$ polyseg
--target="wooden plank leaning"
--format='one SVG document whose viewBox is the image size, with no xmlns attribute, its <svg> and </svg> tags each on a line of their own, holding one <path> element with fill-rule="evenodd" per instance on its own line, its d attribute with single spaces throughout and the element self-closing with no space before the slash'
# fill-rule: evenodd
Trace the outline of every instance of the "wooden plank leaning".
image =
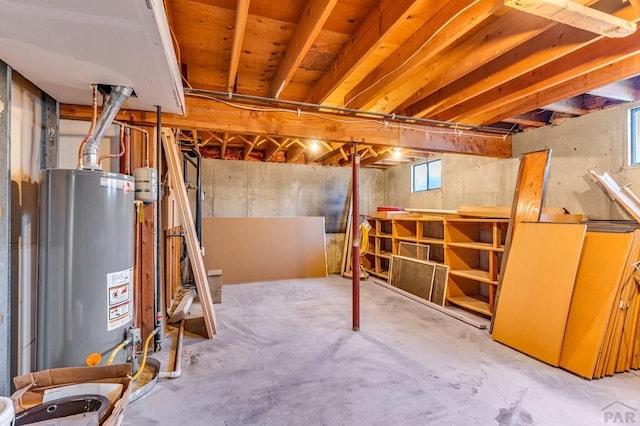
<svg viewBox="0 0 640 426">
<path fill-rule="evenodd" d="M 179 159 L 178 147 L 173 134 L 169 129 L 163 129 L 162 134 L 163 146 L 167 161 L 169 176 L 173 182 L 176 189 L 176 197 L 178 201 L 178 214 L 183 227 L 187 248 L 187 252 L 191 263 L 197 290 L 202 308 L 207 336 L 210 340 L 216 333 L 216 325 L 215 314 L 209 287 L 207 281 L 207 276 L 203 260 L 199 242 L 197 237 L 191 209 L 189 204 Z"/>
<path fill-rule="evenodd" d="M 521 159 L 511 212 L 499 277 L 494 302 L 494 314 L 491 320 L 490 332 L 492 331 L 499 302 L 501 287 L 504 273 L 508 259 L 511 243 L 516 227 L 522 222 L 538 222 L 541 214 L 551 158 L 552 149 L 548 149 L 524 154 Z"/>
</svg>

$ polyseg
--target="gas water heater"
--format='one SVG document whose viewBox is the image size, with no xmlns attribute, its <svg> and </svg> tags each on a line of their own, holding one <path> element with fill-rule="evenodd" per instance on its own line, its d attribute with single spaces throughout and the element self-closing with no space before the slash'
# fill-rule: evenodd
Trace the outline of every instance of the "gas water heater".
<svg viewBox="0 0 640 426">
<path fill-rule="evenodd" d="M 131 93 L 131 88 L 117 86 L 113 89 L 93 132 L 88 135 L 82 157 L 82 167 L 76 170 L 48 169 L 41 172 L 40 191 L 38 309 L 36 346 L 37 350 L 36 365 L 38 369 L 43 369 L 91 364 L 87 358 L 91 354 L 95 363 L 95 354 L 106 355 L 123 341 L 133 318 L 134 214 L 134 177 L 102 171 L 97 160 L 97 150 L 99 143 L 122 103 Z M 114 362 L 125 362 L 126 351 L 121 351 Z"/>
<path fill-rule="evenodd" d="M 134 201 L 133 180 L 131 176 L 98 171 L 51 169 L 41 172 L 40 212 L 40 252 L 39 261 L 40 283 L 38 290 L 37 369 L 85 365 L 86 357 L 93 353 L 107 353 L 122 342 L 133 317 Z"/>
</svg>

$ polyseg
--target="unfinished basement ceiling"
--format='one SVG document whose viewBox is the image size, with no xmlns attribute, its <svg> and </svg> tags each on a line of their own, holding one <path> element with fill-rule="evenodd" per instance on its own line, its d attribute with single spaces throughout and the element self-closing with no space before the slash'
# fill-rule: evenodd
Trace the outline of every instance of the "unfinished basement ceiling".
<svg viewBox="0 0 640 426">
<path fill-rule="evenodd" d="M 602 12 L 596 24 L 578 15 L 568 17 L 572 26 L 505 6 L 503 0 L 449 1 L 359 0 L 339 1 L 289 0 L 279 8 L 266 0 L 170 0 L 168 4 L 169 22 L 177 41 L 181 69 L 185 87 L 349 108 L 466 124 L 507 128 L 515 131 L 542 126 L 611 106 L 640 99 L 640 31 L 622 38 L 611 38 L 592 32 L 618 17 L 634 24 L 640 17 L 637 1 L 603 0 L 574 2 Z M 243 146 L 242 159 L 249 159 L 256 149 L 256 141 L 264 145 L 262 160 L 273 161 L 274 155 L 283 150 L 286 162 L 297 156 L 279 146 L 283 143 L 299 152 L 299 144 L 286 139 L 268 140 L 268 136 L 226 134 L 222 129 L 201 139 L 219 157 L 234 142 Z M 332 144 L 306 158 L 332 164 L 347 163 L 342 144 Z M 381 156 L 379 164 L 393 163 L 392 150 L 373 146 L 372 150 Z"/>
<path fill-rule="evenodd" d="M 173 127 L 183 130 L 180 139 L 201 145 L 205 154 L 215 158 L 339 165 L 346 164 L 352 148 L 335 134 L 311 137 L 309 131 L 281 132 L 277 125 L 281 117 L 263 118 L 263 126 L 243 126 L 248 113 L 232 111 L 220 102 L 246 103 L 235 96 L 267 97 L 272 102 L 251 101 L 254 107 L 300 108 L 272 101 L 295 102 L 433 120 L 450 129 L 468 129 L 467 125 L 496 127 L 513 132 L 554 123 L 617 104 L 640 99 L 640 31 L 632 31 L 640 17 L 640 0 L 583 0 L 568 2 L 571 12 L 543 14 L 550 0 L 455 0 L 287 0 L 278 4 L 265 0 L 165 0 L 165 9 L 185 93 L 186 119 L 173 121 Z M 374 141 L 371 132 L 359 149 L 367 165 L 382 167 L 429 156 L 421 146 L 441 147 L 426 132 L 422 137 L 427 143 L 402 144 Z M 482 141 L 468 139 L 444 141 L 445 151 L 507 156 L 511 154 L 489 138 Z M 96 16 L 107 14 L 111 3 L 75 0 L 77 10 L 93 10 Z M 129 33 L 127 40 L 112 44 L 108 55 L 115 57 L 114 49 L 134 44 Z M 72 106 L 62 107 L 63 116 L 87 118 Z M 137 63 L 140 68 L 148 65 L 146 76 L 155 76 L 155 66 L 149 61 Z M 81 99 L 61 100 L 65 104 L 87 104 L 91 98 L 88 94 Z M 115 37 L 118 29 L 115 25 L 101 37 Z M 540 9 L 535 14 L 522 11 L 530 4 Z M 24 2 L 0 2 L 18 9 Z M 151 94 L 138 92 L 139 100 L 146 101 Z M 218 99 L 207 104 L 202 95 Z M 632 35 L 615 34 L 621 28 Z M 29 0 L 26 5 L 46 3 Z M 70 7 L 74 1 L 66 0 L 62 3 Z M 624 19 L 624 25 L 616 24 L 616 19 Z M 314 139 L 320 147 L 313 152 Z"/>
</svg>

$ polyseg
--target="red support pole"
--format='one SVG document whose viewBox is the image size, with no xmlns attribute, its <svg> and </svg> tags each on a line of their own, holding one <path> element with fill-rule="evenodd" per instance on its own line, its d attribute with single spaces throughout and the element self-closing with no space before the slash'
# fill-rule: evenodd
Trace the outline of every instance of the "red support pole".
<svg viewBox="0 0 640 426">
<path fill-rule="evenodd" d="M 352 168 L 352 294 L 353 316 L 353 330 L 358 331 L 360 327 L 360 297 L 359 293 L 360 285 L 360 241 L 359 198 L 359 179 L 360 157 L 357 148 L 357 144 L 353 143 Z"/>
</svg>

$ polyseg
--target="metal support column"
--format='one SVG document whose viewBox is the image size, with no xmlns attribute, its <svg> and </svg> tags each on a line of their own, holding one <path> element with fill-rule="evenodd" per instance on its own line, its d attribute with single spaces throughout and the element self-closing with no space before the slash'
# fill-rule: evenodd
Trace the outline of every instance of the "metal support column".
<svg viewBox="0 0 640 426">
<path fill-rule="evenodd" d="M 162 248 L 163 229 L 162 222 L 162 199 L 163 197 L 162 188 L 162 122 L 161 107 L 157 105 L 156 140 L 156 152 L 157 186 L 156 216 L 155 231 L 155 245 L 156 249 L 154 258 L 155 266 L 155 320 L 156 328 L 159 328 L 159 332 L 155 334 L 154 341 L 154 350 L 158 352 L 161 348 L 161 343 L 165 333 L 164 324 L 163 277 L 162 259 L 164 259 Z"/>
<path fill-rule="evenodd" d="M 360 327 L 360 296 L 359 292 L 360 288 L 360 236 L 359 203 L 359 178 L 360 158 L 357 147 L 357 144 L 353 143 L 352 168 L 352 260 L 352 296 L 353 330 L 358 331 Z"/>
<path fill-rule="evenodd" d="M 10 139 L 11 129 L 10 123 L 11 113 L 11 93 L 12 69 L 0 60 L 0 367 L 0 383 L 0 395 L 9 395 L 11 391 L 10 381 L 11 372 L 15 370 L 16 353 L 12 353 L 11 337 L 12 321 L 11 260 L 10 256 L 11 234 L 10 225 L 11 203 L 11 192 L 10 153 L 11 143 Z"/>
<path fill-rule="evenodd" d="M 41 148 L 41 169 L 53 168 L 57 168 L 58 164 L 59 134 L 59 105 L 57 101 L 46 93 L 42 92 L 42 125 Z"/>
</svg>

